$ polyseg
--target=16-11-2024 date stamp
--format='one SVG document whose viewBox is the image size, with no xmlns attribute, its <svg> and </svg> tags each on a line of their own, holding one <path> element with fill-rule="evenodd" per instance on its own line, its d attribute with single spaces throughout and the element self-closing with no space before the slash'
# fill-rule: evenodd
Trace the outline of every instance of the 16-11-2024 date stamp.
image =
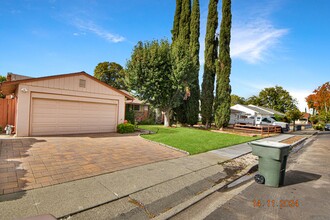
<svg viewBox="0 0 330 220">
<path fill-rule="evenodd" d="M 300 203 L 299 204 L 299 200 L 263 200 L 265 201 L 261 200 L 255 199 L 253 201 L 253 206 L 257 208 L 260 207 L 274 207 L 287 208 L 285 207 L 294 208 L 299 207 Z"/>
</svg>

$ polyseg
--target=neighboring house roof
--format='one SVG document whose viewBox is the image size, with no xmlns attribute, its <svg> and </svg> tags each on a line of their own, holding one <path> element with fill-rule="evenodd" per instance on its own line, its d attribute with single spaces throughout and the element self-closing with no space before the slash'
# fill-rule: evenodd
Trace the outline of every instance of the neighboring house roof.
<svg viewBox="0 0 330 220">
<path fill-rule="evenodd" d="M 302 117 L 300 118 L 303 119 L 309 119 L 310 118 L 310 114 L 308 113 L 303 113 Z"/>
<path fill-rule="evenodd" d="M 245 107 L 250 109 L 262 115 L 268 115 L 271 113 L 269 112 L 257 107 L 257 106 L 244 105 Z"/>
<path fill-rule="evenodd" d="M 134 100 L 134 97 L 119 90 L 99 80 L 83 71 L 81 72 L 80 72 L 65 74 L 56 75 L 43 77 L 34 78 L 30 78 L 26 77 L 25 79 L 16 80 L 12 81 L 6 81 L 1 83 L 0 86 L 0 90 L 2 94 L 7 95 L 14 93 L 17 87 L 20 83 L 26 83 L 44 80 L 59 78 L 75 76 L 76 75 L 83 75 L 107 87 L 123 95 L 128 99 Z"/>
<path fill-rule="evenodd" d="M 263 107 L 252 105 L 250 104 L 249 106 L 255 107 L 261 109 L 270 113 L 284 116 L 285 114 L 280 112 L 273 109 L 262 106 Z"/>
<path fill-rule="evenodd" d="M 231 109 L 231 113 L 243 113 L 245 112 L 235 109 Z"/>
<path fill-rule="evenodd" d="M 131 93 L 125 90 L 119 90 L 126 94 L 131 96 L 135 98 L 132 100 L 127 100 L 126 103 L 127 104 L 144 105 L 150 105 L 150 104 L 144 101 L 140 100 L 132 95 Z"/>
<path fill-rule="evenodd" d="M 12 73 L 8 73 L 7 76 L 7 81 L 13 81 L 26 79 L 30 79 L 33 77 L 30 77 L 22 75 Z"/>
</svg>

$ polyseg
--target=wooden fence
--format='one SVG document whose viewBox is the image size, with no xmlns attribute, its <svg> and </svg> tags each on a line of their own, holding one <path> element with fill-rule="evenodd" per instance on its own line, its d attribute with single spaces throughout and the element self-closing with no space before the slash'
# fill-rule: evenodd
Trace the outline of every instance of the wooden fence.
<svg viewBox="0 0 330 220">
<path fill-rule="evenodd" d="M 243 131 L 248 132 L 252 132 L 259 133 L 262 135 L 260 136 L 268 135 L 269 137 L 270 133 L 281 133 L 281 128 L 280 126 L 266 125 L 261 125 L 257 126 L 249 125 L 235 124 L 234 127 L 234 129 Z"/>
<path fill-rule="evenodd" d="M 4 132 L 4 127 L 5 129 L 6 125 L 15 125 L 16 115 L 16 99 L 1 99 L 0 97 L 0 126 L 1 126 L 3 131 L 1 132 Z M 15 128 L 14 129 L 15 131 Z"/>
</svg>

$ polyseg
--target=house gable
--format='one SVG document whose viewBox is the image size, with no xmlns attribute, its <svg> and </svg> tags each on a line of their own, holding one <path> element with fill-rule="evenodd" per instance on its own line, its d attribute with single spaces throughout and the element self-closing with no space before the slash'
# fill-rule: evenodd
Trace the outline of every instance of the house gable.
<svg viewBox="0 0 330 220">
<path fill-rule="evenodd" d="M 79 72 L 75 73 L 65 74 L 44 77 L 34 78 L 12 81 L 8 81 L 1 84 L 1 90 L 5 95 L 13 93 L 17 89 L 18 85 L 22 85 L 31 86 L 38 88 L 53 89 L 59 89 L 65 91 L 72 91 L 99 94 L 109 95 L 116 96 L 124 96 L 128 99 L 134 99 L 130 95 L 126 94 L 119 90 L 110 86 L 103 82 L 88 74 L 84 72 Z"/>
<path fill-rule="evenodd" d="M 50 78 L 46 78 L 42 80 L 34 81 L 29 82 L 29 81 L 21 83 L 21 85 L 24 85 L 36 87 L 41 87 L 51 89 L 59 89 L 65 91 L 65 90 L 70 91 L 77 91 L 86 93 L 103 94 L 117 96 L 123 96 L 123 94 L 116 91 L 96 81 L 91 79 L 85 75 L 83 74 L 76 74 L 78 75 L 74 75 L 66 77 Z"/>
</svg>

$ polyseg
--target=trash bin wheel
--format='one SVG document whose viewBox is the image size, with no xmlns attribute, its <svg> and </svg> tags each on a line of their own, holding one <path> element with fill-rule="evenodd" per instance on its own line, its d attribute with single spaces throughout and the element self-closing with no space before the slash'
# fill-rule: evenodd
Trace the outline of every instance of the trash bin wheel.
<svg viewBox="0 0 330 220">
<path fill-rule="evenodd" d="M 254 176 L 254 181 L 255 179 L 256 183 L 260 184 L 264 184 L 265 183 L 265 179 L 264 176 L 260 175 L 261 174 L 257 174 Z"/>
</svg>

